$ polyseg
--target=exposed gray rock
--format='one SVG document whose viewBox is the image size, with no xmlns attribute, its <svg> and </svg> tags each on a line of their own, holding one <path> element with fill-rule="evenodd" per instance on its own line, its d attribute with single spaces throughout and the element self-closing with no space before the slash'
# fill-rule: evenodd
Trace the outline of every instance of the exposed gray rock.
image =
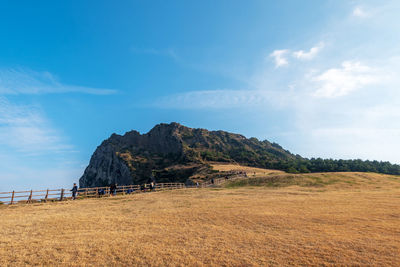
<svg viewBox="0 0 400 267">
<path fill-rule="evenodd" d="M 83 175 L 79 181 L 81 187 L 87 187 L 104 186 L 112 184 L 110 183 L 127 184 L 132 184 L 133 180 L 129 169 L 126 163 L 121 158 L 116 155 L 116 151 L 115 147 L 111 144 L 106 144 L 98 147 L 91 158 L 90 162 Z"/>
<path fill-rule="evenodd" d="M 152 163 L 142 165 L 140 170 L 136 170 L 136 174 L 142 174 L 142 179 L 133 173 L 135 170 L 129 167 L 127 161 L 122 158 L 118 153 L 128 151 L 133 155 L 141 155 L 148 157 L 154 154 L 162 156 L 174 154 L 176 157 L 182 154 L 182 142 L 174 131 L 176 129 L 181 126 L 175 122 L 170 124 L 160 124 L 154 127 L 149 133 L 142 135 L 136 131 L 131 131 L 122 136 L 114 134 L 108 139 L 103 142 L 96 150 L 92 156 L 89 164 L 79 181 L 80 187 L 108 186 L 112 183 L 129 185 L 129 184 L 148 181 L 152 174 Z"/>
<path fill-rule="evenodd" d="M 130 131 L 123 135 L 113 134 L 98 147 L 92 156 L 89 164 L 79 181 L 81 187 L 105 186 L 114 183 L 122 185 L 135 184 L 147 182 L 155 177 L 158 182 L 185 182 L 195 176 L 209 179 L 212 172 L 206 162 L 211 161 L 236 162 L 248 165 L 266 167 L 271 162 L 292 158 L 295 156 L 278 146 L 267 141 L 260 141 L 255 138 L 248 139 L 242 135 L 219 131 L 210 131 L 203 129 L 194 129 L 183 126 L 177 123 L 158 124 L 146 134 L 141 135 L 138 131 Z"/>
</svg>

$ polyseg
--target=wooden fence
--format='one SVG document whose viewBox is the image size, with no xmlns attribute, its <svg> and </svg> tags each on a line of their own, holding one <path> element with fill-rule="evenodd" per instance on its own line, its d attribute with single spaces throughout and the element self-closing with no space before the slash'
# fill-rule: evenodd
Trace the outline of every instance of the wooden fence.
<svg viewBox="0 0 400 267">
<path fill-rule="evenodd" d="M 0 192 L 0 203 L 3 204 L 29 203 L 33 203 L 55 201 L 61 201 L 65 200 L 72 199 L 72 191 L 65 189 L 49 189 L 45 190 L 16 191 L 8 192 Z M 129 194 L 152 191 L 158 191 L 176 189 L 185 188 L 185 184 L 181 183 L 157 183 L 151 191 L 150 184 L 145 184 L 144 186 L 136 185 L 117 186 L 115 193 L 120 195 Z M 109 196 L 114 193 L 110 191 L 110 187 L 96 187 L 92 188 L 82 188 L 78 189 L 77 198 L 90 197 L 100 197 Z"/>
<path fill-rule="evenodd" d="M 34 203 L 56 201 L 60 201 L 72 199 L 72 191 L 67 189 L 54 189 L 38 190 L 22 191 L 0 192 L 0 204 Z M 223 178 L 218 178 L 196 185 L 188 186 L 183 183 L 156 183 L 153 189 L 150 189 L 150 184 L 138 185 L 133 185 L 117 186 L 115 194 L 123 195 L 128 194 L 132 194 L 153 191 L 157 191 L 196 187 L 197 188 L 202 188 L 221 185 L 226 182 L 246 178 L 241 175 L 236 175 Z M 110 187 L 95 187 L 91 188 L 78 188 L 77 198 L 100 197 L 105 197 L 114 194 L 110 191 Z"/>
</svg>

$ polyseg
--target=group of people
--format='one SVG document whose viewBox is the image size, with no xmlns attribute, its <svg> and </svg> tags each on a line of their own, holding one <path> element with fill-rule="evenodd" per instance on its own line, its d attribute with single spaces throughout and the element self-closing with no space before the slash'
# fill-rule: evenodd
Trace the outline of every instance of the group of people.
<svg viewBox="0 0 400 267">
<path fill-rule="evenodd" d="M 149 184 L 141 184 L 140 187 L 140 191 L 144 192 L 149 191 L 154 191 L 156 187 L 155 182 L 153 181 Z M 116 183 L 112 183 L 109 187 L 109 192 L 110 196 L 115 196 L 117 193 L 117 185 Z M 75 200 L 78 194 L 79 189 L 76 183 L 74 183 L 72 189 L 70 190 L 72 193 L 72 199 Z M 106 194 L 106 190 L 103 188 L 98 188 L 96 194 L 97 192 L 97 195 L 101 196 Z M 125 193 L 130 194 L 134 192 L 135 190 L 132 188 L 128 188 Z"/>
<path fill-rule="evenodd" d="M 140 191 L 144 192 L 149 191 L 154 191 L 156 187 L 155 183 L 152 181 L 149 185 L 148 183 L 148 187 L 147 184 L 141 184 L 140 187 Z"/>
<path fill-rule="evenodd" d="M 108 192 L 110 196 L 113 196 L 117 194 L 117 185 L 116 183 L 112 183 L 109 187 L 109 191 Z M 97 195 L 101 196 L 107 194 L 106 189 L 102 188 L 98 188 L 97 191 Z"/>
</svg>

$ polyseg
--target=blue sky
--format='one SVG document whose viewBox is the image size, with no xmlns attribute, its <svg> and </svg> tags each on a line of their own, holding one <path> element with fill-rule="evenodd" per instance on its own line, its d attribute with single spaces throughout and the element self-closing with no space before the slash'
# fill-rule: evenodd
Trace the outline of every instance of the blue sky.
<svg viewBox="0 0 400 267">
<path fill-rule="evenodd" d="M 120 1 L 116 4 L 108 1 L 3 1 L 0 5 L 0 151 L 0 190 L 58 187 L 77 182 L 96 147 L 114 132 L 121 134 L 133 129 L 145 133 L 158 123 L 175 121 L 188 126 L 228 131 L 277 142 L 294 153 L 309 157 L 378 159 L 399 163 L 400 138 L 400 44 L 400 3 L 396 1 L 288 1 Z"/>
</svg>

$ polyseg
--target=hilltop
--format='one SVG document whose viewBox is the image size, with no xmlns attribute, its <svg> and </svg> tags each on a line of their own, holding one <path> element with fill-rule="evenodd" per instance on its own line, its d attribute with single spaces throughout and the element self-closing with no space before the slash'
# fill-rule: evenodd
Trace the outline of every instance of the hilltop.
<svg viewBox="0 0 400 267">
<path fill-rule="evenodd" d="M 182 182 L 193 181 L 200 179 L 210 179 L 215 172 L 211 168 L 208 162 L 234 162 L 252 166 L 264 167 L 269 163 L 276 163 L 296 158 L 293 154 L 276 144 L 254 138 L 249 139 L 239 134 L 235 134 L 223 131 L 209 131 L 205 129 L 194 129 L 176 123 L 158 124 L 146 134 L 141 134 L 135 130 L 122 135 L 113 134 L 98 147 L 91 158 L 89 165 L 80 179 L 80 186 L 86 187 L 103 185 L 107 185 L 114 181 L 120 184 L 136 184 L 146 182 L 153 178 L 160 182 L 178 181 Z"/>
<path fill-rule="evenodd" d="M 104 186 L 114 182 L 123 185 L 144 183 L 153 180 L 160 182 L 182 182 L 187 183 L 202 182 L 215 177 L 224 176 L 229 174 L 211 168 L 212 162 L 233 163 L 249 166 L 286 171 L 292 173 L 327 172 L 373 172 L 400 175 L 400 166 L 384 162 L 355 160 L 309 159 L 293 154 L 276 143 L 272 143 L 267 140 L 261 141 L 256 138 L 246 138 L 245 136 L 224 131 L 211 131 L 204 129 L 189 128 L 177 123 L 163 124 L 157 125 L 147 133 L 143 134 L 133 130 L 128 132 L 123 135 L 113 134 L 98 146 L 91 158 L 90 162 L 79 181 L 81 187 Z"/>
</svg>

